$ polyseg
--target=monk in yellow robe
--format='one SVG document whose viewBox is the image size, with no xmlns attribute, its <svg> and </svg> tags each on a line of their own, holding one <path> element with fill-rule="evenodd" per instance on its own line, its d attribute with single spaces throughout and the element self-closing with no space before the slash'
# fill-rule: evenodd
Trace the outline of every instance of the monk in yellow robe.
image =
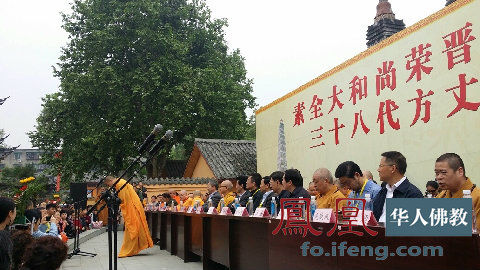
<svg viewBox="0 0 480 270">
<path fill-rule="evenodd" d="M 188 208 L 189 207 L 194 207 L 195 205 L 202 206 L 204 203 L 202 199 L 201 198 L 201 192 L 197 190 L 195 190 L 193 194 L 193 198 L 189 197 L 186 201 L 185 200 L 184 207 Z"/>
<path fill-rule="evenodd" d="M 454 153 L 446 153 L 437 158 L 434 171 L 435 171 L 436 179 L 440 187 L 443 191 L 438 194 L 435 198 L 463 198 L 464 194 L 464 191 L 469 191 L 472 198 L 472 214 L 475 218 L 475 226 L 477 231 L 480 231 L 480 190 L 466 175 L 466 171 L 464 163 L 460 156 Z"/>
<path fill-rule="evenodd" d="M 327 208 L 334 209 L 334 211 L 340 210 L 346 204 L 346 200 L 339 203 L 337 210 L 336 203 L 336 199 L 345 198 L 345 197 L 342 193 L 337 187 L 334 183 L 333 176 L 329 170 L 325 168 L 321 168 L 316 170 L 312 178 L 316 189 L 318 193 L 316 200 L 316 204 L 317 208 Z"/>
<path fill-rule="evenodd" d="M 153 242 L 149 232 L 149 230 L 143 206 L 132 185 L 128 184 L 118 193 L 118 196 L 121 200 L 120 208 L 125 222 L 124 240 L 120 251 L 118 255 L 119 258 L 137 255 L 141 250 L 149 248 L 153 246 Z M 105 182 L 108 186 L 112 186 L 116 181 L 118 179 L 108 175 Z M 115 188 L 118 190 L 127 182 L 125 180 L 121 179 Z"/>
</svg>

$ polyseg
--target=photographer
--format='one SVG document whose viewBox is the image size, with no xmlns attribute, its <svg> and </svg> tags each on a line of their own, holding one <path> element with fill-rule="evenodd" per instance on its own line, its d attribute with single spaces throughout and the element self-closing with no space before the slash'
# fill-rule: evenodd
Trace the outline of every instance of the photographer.
<svg viewBox="0 0 480 270">
<path fill-rule="evenodd" d="M 47 221 L 48 214 L 37 209 L 31 209 L 25 211 L 25 218 L 31 223 L 30 227 L 31 233 L 32 231 L 32 236 L 36 238 L 44 236 L 53 236 L 58 237 L 58 229 L 56 224 L 56 220 L 54 216 L 51 216 L 49 221 Z"/>
</svg>

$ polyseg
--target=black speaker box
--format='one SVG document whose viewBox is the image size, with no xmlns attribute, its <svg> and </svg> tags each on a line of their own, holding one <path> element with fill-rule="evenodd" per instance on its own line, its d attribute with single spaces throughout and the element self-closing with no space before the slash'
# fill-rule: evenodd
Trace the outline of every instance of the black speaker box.
<svg viewBox="0 0 480 270">
<path fill-rule="evenodd" d="M 74 204 L 77 204 L 81 209 L 85 209 L 87 205 L 87 183 L 70 183 L 70 196 L 72 199 Z"/>
</svg>

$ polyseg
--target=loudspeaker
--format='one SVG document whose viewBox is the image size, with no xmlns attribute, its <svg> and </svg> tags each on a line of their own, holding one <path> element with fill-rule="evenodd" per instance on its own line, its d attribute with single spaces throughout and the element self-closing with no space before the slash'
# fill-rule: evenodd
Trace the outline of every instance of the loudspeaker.
<svg viewBox="0 0 480 270">
<path fill-rule="evenodd" d="M 70 183 L 70 196 L 72 199 L 74 204 L 78 202 L 78 206 L 82 209 L 86 209 L 87 203 L 87 183 Z"/>
</svg>

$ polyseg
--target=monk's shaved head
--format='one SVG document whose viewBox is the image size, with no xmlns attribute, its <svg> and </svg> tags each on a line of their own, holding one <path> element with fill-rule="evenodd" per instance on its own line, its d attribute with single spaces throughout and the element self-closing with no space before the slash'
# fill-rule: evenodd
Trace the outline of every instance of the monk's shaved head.
<svg viewBox="0 0 480 270">
<path fill-rule="evenodd" d="M 109 175 L 109 176 L 106 177 L 104 182 L 105 182 L 106 185 L 110 187 L 117 181 L 117 178 L 114 177 Z"/>
</svg>

